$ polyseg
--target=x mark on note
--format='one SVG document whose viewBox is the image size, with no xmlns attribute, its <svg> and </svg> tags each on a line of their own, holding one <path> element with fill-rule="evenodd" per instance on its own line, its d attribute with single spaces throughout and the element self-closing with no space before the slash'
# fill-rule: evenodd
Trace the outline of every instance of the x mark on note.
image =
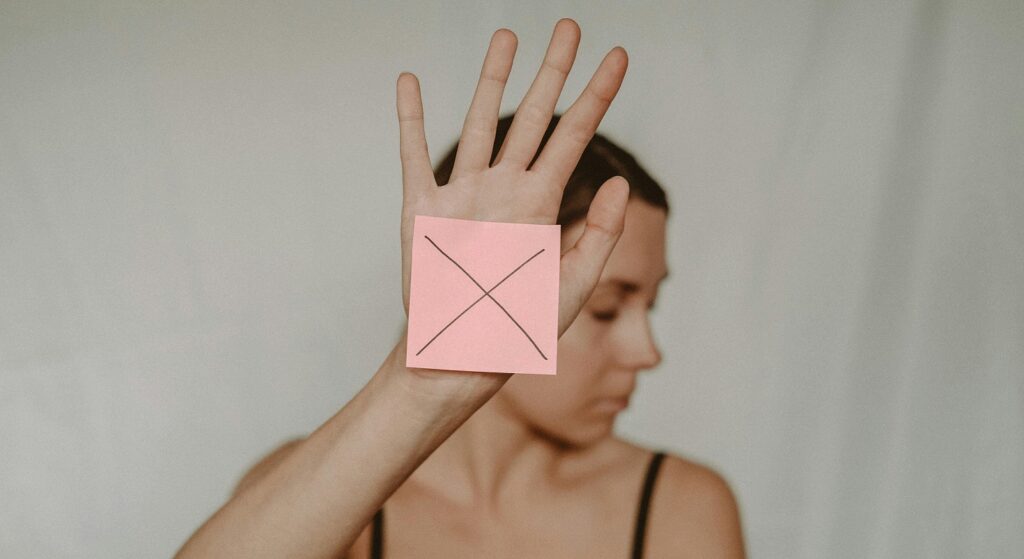
<svg viewBox="0 0 1024 559">
<path fill-rule="evenodd" d="M 550 375 L 557 375 L 559 291 L 561 225 L 555 224 L 511 223 L 415 215 L 411 240 L 408 315 L 404 355 L 406 367 L 441 370 Z"/>
<path fill-rule="evenodd" d="M 415 355 L 419 355 L 445 331 L 478 303 L 488 297 L 516 326 L 530 342 L 543 359 L 547 361 L 547 358 L 530 335 L 511 314 L 491 293 L 499 286 L 511 277 L 528 263 L 546 250 L 541 249 L 525 260 L 489 289 L 485 289 L 468 271 L 446 252 L 432 239 L 424 234 L 425 239 L 439 252 L 444 256 L 474 283 L 483 293 L 474 302 L 464 309 L 450 321 L 427 342 Z"/>
</svg>

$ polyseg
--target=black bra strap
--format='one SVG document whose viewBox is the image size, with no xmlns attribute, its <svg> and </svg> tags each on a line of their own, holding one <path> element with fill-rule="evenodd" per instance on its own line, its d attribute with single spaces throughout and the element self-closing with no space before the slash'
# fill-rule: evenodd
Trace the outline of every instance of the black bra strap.
<svg viewBox="0 0 1024 559">
<path fill-rule="evenodd" d="M 383 553 L 383 513 L 384 513 L 382 505 L 375 514 L 373 520 L 373 526 L 371 534 L 371 551 L 370 555 L 371 559 L 382 559 Z"/>
<path fill-rule="evenodd" d="M 658 451 L 653 454 L 647 469 L 637 513 L 633 544 L 632 559 L 642 559 L 643 555 L 645 532 L 654 485 L 661 463 L 665 456 L 665 451 Z"/>
<path fill-rule="evenodd" d="M 665 451 L 656 451 L 649 462 L 644 481 L 641 496 L 637 513 L 633 543 L 632 559 L 643 559 L 645 532 L 654 485 L 662 462 L 665 456 Z M 373 527 L 371 535 L 371 550 L 370 555 L 371 559 L 383 559 L 384 510 L 382 506 L 375 514 L 373 520 Z"/>
</svg>

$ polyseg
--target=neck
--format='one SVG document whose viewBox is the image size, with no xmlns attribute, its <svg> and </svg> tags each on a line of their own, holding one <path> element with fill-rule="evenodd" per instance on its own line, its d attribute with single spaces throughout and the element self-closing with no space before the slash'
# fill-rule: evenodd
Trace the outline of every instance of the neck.
<svg viewBox="0 0 1024 559">
<path fill-rule="evenodd" d="M 535 431 L 498 394 L 482 406 L 439 447 L 435 450 L 410 478 L 418 485 L 460 505 L 486 510 L 497 510 L 502 502 L 522 502 L 522 498 L 531 488 L 536 492 L 555 472 L 569 449 Z"/>
</svg>

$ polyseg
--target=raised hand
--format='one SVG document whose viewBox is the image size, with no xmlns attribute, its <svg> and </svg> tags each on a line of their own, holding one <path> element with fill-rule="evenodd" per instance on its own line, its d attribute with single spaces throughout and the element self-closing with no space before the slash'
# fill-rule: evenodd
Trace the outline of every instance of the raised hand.
<svg viewBox="0 0 1024 559">
<path fill-rule="evenodd" d="M 562 88 L 575 59 L 580 37 L 580 27 L 570 18 L 558 21 L 539 71 L 518 109 L 506 138 L 494 162 L 490 162 L 503 91 L 512 66 L 518 38 L 508 29 L 500 29 L 492 36 L 476 90 L 462 129 L 451 179 L 447 185 L 436 185 L 425 140 L 423 110 L 418 80 L 412 73 L 401 73 L 397 83 L 397 108 L 399 121 L 404 193 L 401 228 L 404 307 L 408 314 L 413 220 L 416 214 L 472 220 L 544 224 L 555 224 L 565 185 L 622 83 L 629 59 L 621 46 L 609 51 L 584 90 L 562 117 L 534 165 L 530 165 L 551 119 Z M 627 181 L 617 176 L 602 185 L 590 207 L 584 232 L 575 245 L 562 255 L 560 269 L 559 336 L 569 327 L 593 290 L 610 253 L 621 233 L 628 194 Z"/>
</svg>

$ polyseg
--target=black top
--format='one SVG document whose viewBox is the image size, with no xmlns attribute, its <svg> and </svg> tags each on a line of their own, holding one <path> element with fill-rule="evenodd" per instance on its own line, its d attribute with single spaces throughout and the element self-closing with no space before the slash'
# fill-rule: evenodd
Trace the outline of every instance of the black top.
<svg viewBox="0 0 1024 559">
<path fill-rule="evenodd" d="M 653 489 L 661 463 L 665 456 L 665 451 L 657 451 L 652 456 L 647 468 L 638 506 L 635 524 L 631 559 L 642 559 L 644 546 L 645 532 Z M 383 559 L 383 505 L 374 516 L 371 535 L 371 559 Z"/>
</svg>

